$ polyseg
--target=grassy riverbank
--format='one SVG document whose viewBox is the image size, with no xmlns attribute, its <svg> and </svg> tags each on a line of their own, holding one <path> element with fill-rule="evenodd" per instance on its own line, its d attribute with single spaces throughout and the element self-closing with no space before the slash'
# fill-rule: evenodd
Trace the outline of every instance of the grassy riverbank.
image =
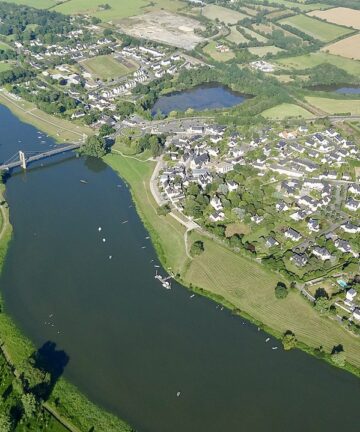
<svg viewBox="0 0 360 432">
<path fill-rule="evenodd" d="M 55 416 L 51 423 L 55 426 L 45 430 L 61 432 L 65 430 L 80 431 L 86 432 L 90 430 L 97 431 L 131 432 L 131 427 L 115 416 L 101 409 L 91 402 L 77 390 L 77 388 L 61 377 L 56 383 L 48 401 L 44 406 L 49 411 L 53 412 Z M 24 336 L 16 326 L 9 315 L 3 311 L 3 302 L 0 296 L 0 340 L 3 350 L 11 364 L 19 374 L 24 373 L 26 376 L 34 374 L 32 367 L 28 360 L 35 351 L 35 348 L 29 340 Z M 0 244 L 0 271 L 2 268 L 7 250 L 12 234 L 12 227 L 9 221 L 9 210 L 3 196 L 5 188 L 2 184 L 0 191 L 1 213 Z M 58 423 L 55 417 L 61 419 L 63 424 L 70 425 L 66 428 Z M 30 430 L 41 430 L 36 428 Z"/>
<path fill-rule="evenodd" d="M 116 154 L 106 155 L 105 161 L 123 178 L 129 183 L 138 212 L 151 236 L 160 259 L 165 268 L 171 268 L 175 273 L 180 274 L 180 279 L 185 285 L 195 287 L 197 291 L 202 290 L 202 294 L 206 295 L 234 310 L 239 311 L 253 321 L 261 325 L 278 338 L 287 330 L 294 332 L 301 345 L 301 349 L 314 354 L 320 346 L 325 353 L 320 355 L 326 359 L 335 345 L 342 344 L 346 354 L 347 362 L 360 369 L 360 339 L 341 328 L 337 322 L 326 316 L 321 316 L 300 294 L 297 290 L 291 290 L 287 298 L 283 300 L 275 299 L 274 288 L 280 276 L 270 272 L 254 261 L 234 253 L 218 243 L 196 232 L 190 233 L 189 240 L 190 245 L 194 240 L 201 239 L 205 245 L 205 252 L 191 261 L 186 254 L 184 236 L 185 228 L 170 216 L 158 216 L 155 203 L 150 192 L 149 182 L 154 166 L 154 162 L 143 162 Z M 349 366 L 348 369 L 355 373 L 354 369 Z"/>
</svg>

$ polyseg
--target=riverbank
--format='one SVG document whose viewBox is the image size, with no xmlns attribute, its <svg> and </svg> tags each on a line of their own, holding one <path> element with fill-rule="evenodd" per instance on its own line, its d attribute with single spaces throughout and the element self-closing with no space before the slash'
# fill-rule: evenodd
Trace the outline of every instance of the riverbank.
<svg viewBox="0 0 360 432">
<path fill-rule="evenodd" d="M 132 428 L 127 424 L 115 416 L 103 410 L 91 402 L 74 386 L 61 377 L 56 383 L 48 401 L 44 404 L 44 408 L 53 415 L 58 421 L 62 419 L 63 426 L 72 431 L 87 431 L 91 430 L 102 431 L 131 432 Z M 32 375 L 32 367 L 28 361 L 30 356 L 37 350 L 32 344 L 20 331 L 7 313 L 3 312 L 3 301 L 0 295 L 0 340 L 3 352 L 6 353 L 6 357 L 18 374 Z M 4 198 L 5 186 L 1 185 L 0 191 L 1 213 L 0 248 L 0 272 L 4 263 L 7 251 L 12 235 L 12 227 L 9 218 L 9 209 Z"/>
<path fill-rule="evenodd" d="M 360 375 L 360 349 L 359 338 L 345 331 L 331 318 L 319 315 L 297 290 L 291 290 L 286 299 L 278 301 L 274 294 L 274 287 L 281 277 L 269 271 L 259 264 L 235 253 L 218 243 L 194 231 L 188 234 L 189 244 L 197 240 L 204 241 L 205 252 L 192 260 L 187 257 L 184 238 L 185 228 L 170 216 L 158 216 L 157 206 L 152 197 L 149 183 L 155 163 L 139 161 L 116 154 L 110 154 L 105 157 L 106 162 L 129 184 L 138 212 L 150 234 L 155 247 L 163 266 L 177 275 L 180 282 L 191 289 L 209 297 L 247 318 L 279 339 L 287 330 L 291 330 L 296 336 L 299 348 L 307 352 L 329 361 L 333 347 L 342 344 L 344 348 L 348 365 L 344 368 L 357 375 Z"/>
</svg>

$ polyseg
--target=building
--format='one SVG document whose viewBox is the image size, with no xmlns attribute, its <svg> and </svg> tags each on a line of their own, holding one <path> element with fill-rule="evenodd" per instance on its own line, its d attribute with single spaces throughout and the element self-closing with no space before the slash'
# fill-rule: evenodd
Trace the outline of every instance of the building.
<svg viewBox="0 0 360 432">
<path fill-rule="evenodd" d="M 327 249 L 323 247 L 316 246 L 311 253 L 323 261 L 331 259 L 332 256 L 331 255 Z"/>
<path fill-rule="evenodd" d="M 299 241 L 302 237 L 300 233 L 295 230 L 291 228 L 289 228 L 284 234 L 286 238 L 288 238 L 293 241 Z"/>
</svg>

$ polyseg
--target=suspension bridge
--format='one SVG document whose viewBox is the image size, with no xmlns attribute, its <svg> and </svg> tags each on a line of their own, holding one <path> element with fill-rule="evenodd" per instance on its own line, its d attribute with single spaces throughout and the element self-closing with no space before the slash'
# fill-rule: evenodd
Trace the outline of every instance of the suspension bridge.
<svg viewBox="0 0 360 432">
<path fill-rule="evenodd" d="M 71 151 L 80 147 L 84 144 L 82 143 L 75 143 L 55 148 L 51 150 L 45 151 L 20 151 L 15 154 L 8 160 L 0 165 L 0 171 L 6 170 L 7 171 L 20 166 L 25 170 L 30 163 L 63 153 Z"/>
</svg>

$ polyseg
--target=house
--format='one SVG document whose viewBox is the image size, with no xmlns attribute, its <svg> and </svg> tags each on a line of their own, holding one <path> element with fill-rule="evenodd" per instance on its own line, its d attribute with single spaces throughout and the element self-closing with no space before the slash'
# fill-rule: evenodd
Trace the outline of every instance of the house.
<svg viewBox="0 0 360 432">
<path fill-rule="evenodd" d="M 225 162 L 221 162 L 215 168 L 217 173 L 224 174 L 228 172 L 233 170 L 233 165 L 230 163 Z"/>
<path fill-rule="evenodd" d="M 251 217 L 251 221 L 255 223 L 256 224 L 258 224 L 262 222 L 264 218 L 264 217 L 257 215 L 255 215 Z"/>
<path fill-rule="evenodd" d="M 295 230 L 291 228 L 289 228 L 284 234 L 286 238 L 288 238 L 293 241 L 299 241 L 302 237 L 300 233 Z"/>
<path fill-rule="evenodd" d="M 310 231 L 317 232 L 320 230 L 320 226 L 318 221 L 314 219 L 309 219 L 308 224 L 307 224 Z"/>
<path fill-rule="evenodd" d="M 360 227 L 357 226 L 349 222 L 346 222 L 340 226 L 342 230 L 348 233 L 355 234 L 360 232 Z"/>
<path fill-rule="evenodd" d="M 360 321 L 360 309 L 358 308 L 356 308 L 353 312 L 353 318 L 356 320 Z"/>
<path fill-rule="evenodd" d="M 351 302 L 353 302 L 355 298 L 357 295 L 357 291 L 354 289 L 353 288 L 349 289 L 346 293 L 346 299 L 350 301 Z"/>
<path fill-rule="evenodd" d="M 355 194 L 355 195 L 359 195 L 360 193 L 360 185 L 355 183 L 353 185 L 352 183 L 348 189 L 349 192 Z"/>
<path fill-rule="evenodd" d="M 209 216 L 210 220 L 214 222 L 218 222 L 224 220 L 225 215 L 224 214 L 222 211 L 216 211 Z"/>
<path fill-rule="evenodd" d="M 307 256 L 304 254 L 298 254 L 294 253 L 290 259 L 290 261 L 294 263 L 295 265 L 299 267 L 303 267 L 307 264 L 308 260 Z"/>
<path fill-rule="evenodd" d="M 354 252 L 349 242 L 345 240 L 340 239 L 336 239 L 334 243 L 335 247 L 339 250 L 344 253 L 350 253 L 354 255 L 354 257 L 358 257 L 358 253 Z"/>
<path fill-rule="evenodd" d="M 350 198 L 346 201 L 345 205 L 345 209 L 346 208 L 351 211 L 356 211 L 360 209 L 360 201 L 358 201 L 352 198 Z"/>
<path fill-rule="evenodd" d="M 295 139 L 297 136 L 297 134 L 295 130 L 294 132 L 288 131 L 283 131 L 279 133 L 279 137 L 283 138 L 284 139 Z"/>
<path fill-rule="evenodd" d="M 214 196 L 213 196 L 210 202 L 210 204 L 216 211 L 220 211 L 223 210 L 222 202 L 221 202 L 220 198 L 216 195 Z"/>
<path fill-rule="evenodd" d="M 305 206 L 309 208 L 313 211 L 316 211 L 318 207 L 318 202 L 312 198 L 308 196 L 302 196 L 298 201 L 299 204 Z"/>
<path fill-rule="evenodd" d="M 277 203 L 275 207 L 276 207 L 276 210 L 280 212 L 284 212 L 288 210 L 289 210 L 289 208 L 285 202 L 283 201 L 281 201 Z"/>
<path fill-rule="evenodd" d="M 332 256 L 331 255 L 327 249 L 323 247 L 316 246 L 311 253 L 323 261 L 331 259 Z"/>
<path fill-rule="evenodd" d="M 187 133 L 192 134 L 197 134 L 202 135 L 204 132 L 204 127 L 202 126 L 192 125 L 187 129 Z"/>
<path fill-rule="evenodd" d="M 276 246 L 280 245 L 279 244 L 279 242 L 274 238 L 270 236 L 270 237 L 267 238 L 266 243 L 265 242 L 266 247 L 270 248 Z"/>
<path fill-rule="evenodd" d="M 237 190 L 239 185 L 237 185 L 239 184 L 233 181 L 228 181 L 227 184 L 229 191 L 230 192 L 236 191 Z"/>
<path fill-rule="evenodd" d="M 297 221 L 303 220 L 308 214 L 309 213 L 305 210 L 301 210 L 294 213 L 289 216 L 292 220 Z"/>
</svg>

